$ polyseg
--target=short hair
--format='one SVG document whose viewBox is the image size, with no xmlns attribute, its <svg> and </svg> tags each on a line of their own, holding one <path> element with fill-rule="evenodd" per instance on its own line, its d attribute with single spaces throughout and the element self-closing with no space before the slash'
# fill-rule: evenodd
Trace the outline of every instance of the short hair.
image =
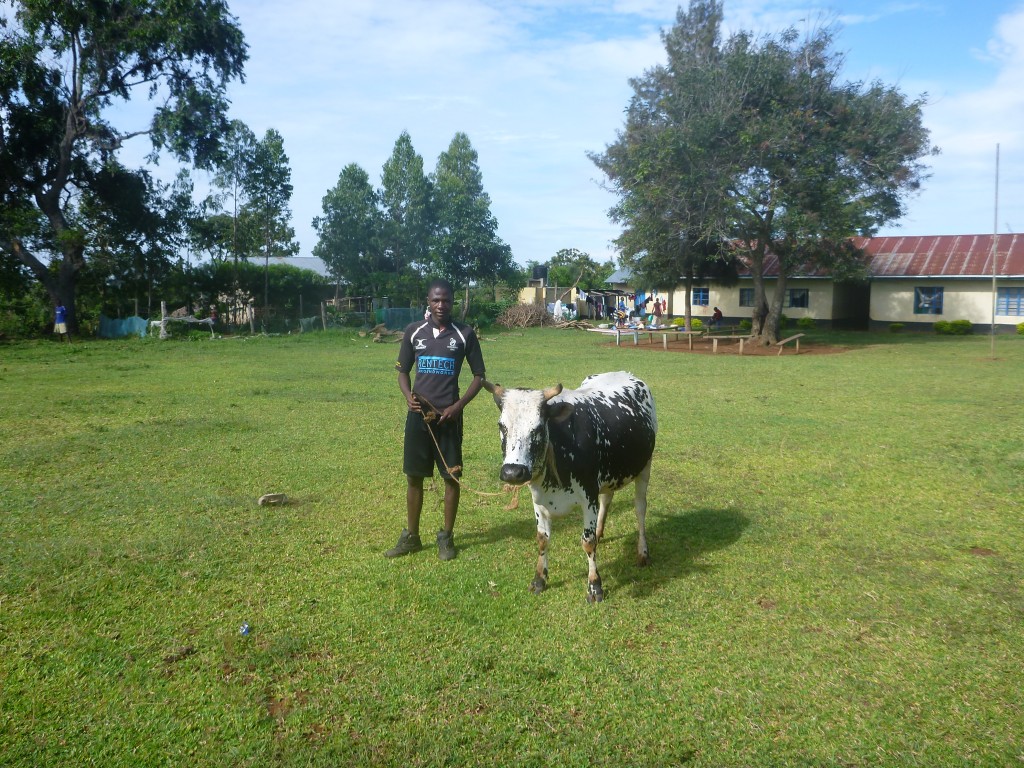
<svg viewBox="0 0 1024 768">
<path fill-rule="evenodd" d="M 454 297 L 454 290 L 451 284 L 447 279 L 441 278 L 435 278 L 429 283 L 427 291 L 427 297 L 436 288 L 441 288 L 447 290 L 450 296 Z"/>
</svg>

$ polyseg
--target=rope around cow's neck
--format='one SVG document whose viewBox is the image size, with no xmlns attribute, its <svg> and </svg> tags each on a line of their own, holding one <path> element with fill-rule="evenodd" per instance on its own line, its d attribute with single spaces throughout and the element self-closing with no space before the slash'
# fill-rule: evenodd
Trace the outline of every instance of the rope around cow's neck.
<svg viewBox="0 0 1024 768">
<path fill-rule="evenodd" d="M 516 486 L 509 484 L 504 484 L 502 492 L 485 492 L 474 489 L 466 485 L 460 478 L 455 476 L 454 471 L 461 471 L 462 467 L 458 466 L 452 468 L 448 466 L 433 430 L 431 424 L 439 419 L 442 412 L 425 397 L 418 393 L 413 393 L 414 397 L 421 403 L 421 410 L 424 405 L 431 410 L 422 413 L 423 420 L 448 475 L 462 488 L 480 496 L 493 497 L 510 494 L 511 498 L 509 504 L 504 508 L 509 509 L 517 509 L 519 505 L 519 492 L 523 485 Z"/>
</svg>

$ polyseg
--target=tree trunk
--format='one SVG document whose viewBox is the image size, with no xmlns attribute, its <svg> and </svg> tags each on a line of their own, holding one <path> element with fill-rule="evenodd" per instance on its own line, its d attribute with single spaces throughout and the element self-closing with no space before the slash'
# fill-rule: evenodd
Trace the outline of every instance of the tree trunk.
<svg viewBox="0 0 1024 768">
<path fill-rule="evenodd" d="M 464 294 L 464 302 L 460 320 L 465 323 L 468 314 L 470 303 L 470 297 L 469 286 L 467 282 Z"/>
<path fill-rule="evenodd" d="M 63 257 L 59 266 L 56 277 L 49 270 L 35 255 L 25 249 L 21 241 L 14 238 L 11 243 L 11 252 L 32 272 L 34 276 L 46 290 L 50 297 L 54 307 L 63 304 L 66 311 L 66 323 L 69 333 L 78 333 L 79 329 L 76 307 L 76 276 L 84 261 L 83 255 L 84 247 L 71 242 L 65 244 Z"/>
<path fill-rule="evenodd" d="M 753 306 L 751 316 L 751 343 L 767 346 L 777 340 L 777 315 L 773 326 L 771 319 L 771 314 L 766 295 L 764 280 L 764 261 L 766 246 L 763 240 L 754 251 L 750 252 L 750 268 L 754 289 Z"/>
<path fill-rule="evenodd" d="M 686 331 L 692 331 L 692 275 L 688 273 L 684 282 L 684 327 Z"/>
</svg>

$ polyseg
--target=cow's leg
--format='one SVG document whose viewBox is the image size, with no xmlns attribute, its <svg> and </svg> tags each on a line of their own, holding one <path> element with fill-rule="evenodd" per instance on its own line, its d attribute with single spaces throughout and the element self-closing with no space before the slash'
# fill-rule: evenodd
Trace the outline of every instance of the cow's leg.
<svg viewBox="0 0 1024 768">
<path fill-rule="evenodd" d="M 603 600 L 603 593 L 600 576 L 597 569 L 596 556 L 598 540 L 597 531 L 599 512 L 596 504 L 592 502 L 584 509 L 584 528 L 581 543 L 588 560 L 588 584 L 587 599 L 589 603 L 599 602 Z"/>
<path fill-rule="evenodd" d="M 607 513 L 611 505 L 614 494 L 613 490 L 599 495 L 599 507 L 597 527 L 597 537 L 599 541 L 603 538 Z"/>
<path fill-rule="evenodd" d="M 649 556 L 646 533 L 647 492 L 649 483 L 652 464 L 650 460 L 635 481 L 635 506 L 638 528 L 638 564 L 645 567 L 649 562 Z"/>
<path fill-rule="evenodd" d="M 550 540 L 551 530 L 550 516 L 543 510 L 535 505 L 535 514 L 537 526 L 537 532 L 538 558 L 536 566 L 536 572 L 530 586 L 530 591 L 535 594 L 539 594 L 545 590 L 548 577 L 548 548 Z"/>
</svg>

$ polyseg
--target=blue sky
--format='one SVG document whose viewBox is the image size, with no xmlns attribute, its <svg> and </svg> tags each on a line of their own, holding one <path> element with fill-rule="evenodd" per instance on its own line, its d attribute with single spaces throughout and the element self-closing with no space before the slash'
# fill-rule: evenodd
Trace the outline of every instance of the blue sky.
<svg viewBox="0 0 1024 768">
<path fill-rule="evenodd" d="M 664 59 L 658 31 L 673 24 L 678 3 L 649 0 L 346 0 L 335 4 L 315 0 L 229 0 L 251 48 L 245 84 L 232 86 L 232 116 L 246 122 L 260 137 L 271 126 L 281 132 L 292 167 L 294 224 L 303 255 L 310 255 L 317 238 L 310 221 L 321 212 L 321 199 L 347 163 L 359 163 L 376 183 L 401 131 L 408 131 L 429 172 L 456 132 L 465 132 L 473 143 L 501 235 L 519 262 L 548 260 L 559 248 L 579 248 L 601 261 L 616 257 L 610 242 L 619 232 L 605 215 L 615 198 L 600 187 L 601 175 L 585 155 L 613 142 L 631 93 L 627 80 Z M 845 80 L 881 80 L 912 96 L 928 93 L 925 122 L 942 154 L 930 160 L 932 178 L 910 203 L 908 216 L 880 233 L 916 235 L 992 233 L 994 223 L 996 144 L 1001 145 L 999 232 L 1024 230 L 1024 2 L 941 0 L 869 0 L 820 4 L 809 0 L 725 0 L 726 31 L 775 32 L 836 20 L 842 27 L 835 47 L 846 54 Z"/>
</svg>

